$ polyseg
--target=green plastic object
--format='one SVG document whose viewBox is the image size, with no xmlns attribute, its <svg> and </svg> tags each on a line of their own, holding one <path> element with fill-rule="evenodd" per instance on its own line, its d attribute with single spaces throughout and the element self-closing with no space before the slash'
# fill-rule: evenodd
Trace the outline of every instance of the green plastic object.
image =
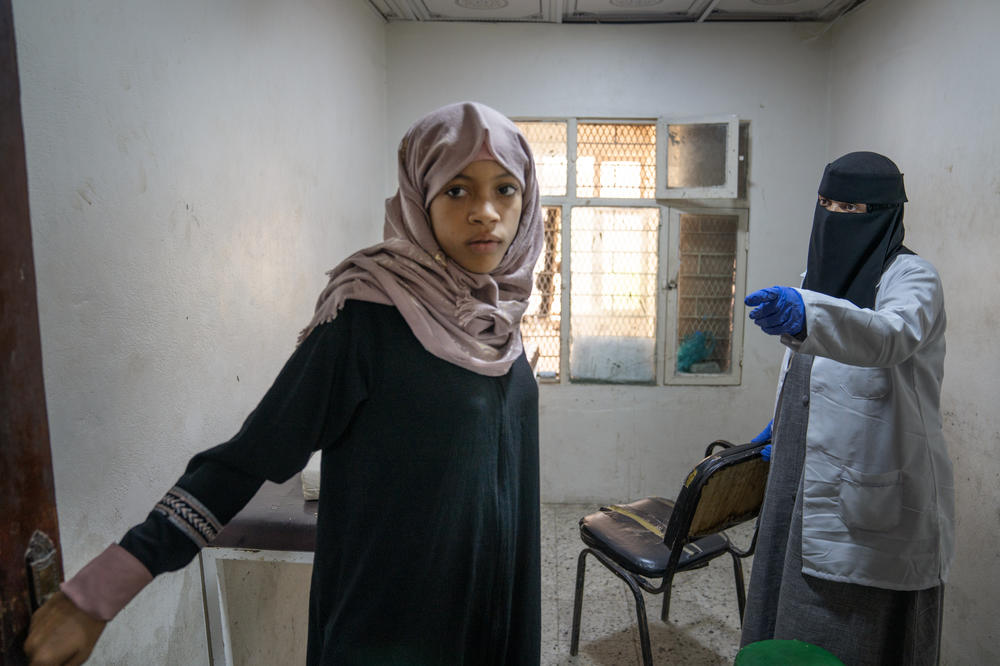
<svg viewBox="0 0 1000 666">
<path fill-rule="evenodd" d="M 738 652 L 734 666 L 844 666 L 843 662 L 826 650 L 817 646 L 798 640 L 766 640 L 749 644 Z"/>
<path fill-rule="evenodd" d="M 701 362 L 711 354 L 715 347 L 716 342 L 712 333 L 698 330 L 684 337 L 679 346 L 677 354 L 677 370 L 681 372 L 689 372 L 693 364 Z"/>
</svg>

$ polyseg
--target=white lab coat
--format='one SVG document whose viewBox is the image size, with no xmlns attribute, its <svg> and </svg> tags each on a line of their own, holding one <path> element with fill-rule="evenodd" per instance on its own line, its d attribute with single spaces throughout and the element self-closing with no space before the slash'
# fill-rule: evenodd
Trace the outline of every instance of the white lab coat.
<svg viewBox="0 0 1000 666">
<path fill-rule="evenodd" d="M 918 590 L 944 583 L 952 560 L 954 541 L 954 492 L 952 467 L 942 435 L 940 396 L 945 350 L 945 317 L 942 286 L 934 266 L 916 255 L 899 255 L 881 277 L 874 310 L 859 308 L 849 301 L 806 290 L 799 290 L 805 305 L 807 336 L 802 341 L 783 335 L 780 340 L 788 347 L 778 388 L 779 395 L 792 350 L 814 355 L 808 396 L 784 396 L 784 400 L 808 400 L 809 414 L 803 484 L 802 572 L 820 578 L 897 590 Z"/>
</svg>

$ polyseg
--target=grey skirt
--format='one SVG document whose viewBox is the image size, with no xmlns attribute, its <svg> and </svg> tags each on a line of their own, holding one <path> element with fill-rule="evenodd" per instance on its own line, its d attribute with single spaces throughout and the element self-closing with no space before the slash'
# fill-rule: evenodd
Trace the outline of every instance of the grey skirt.
<svg viewBox="0 0 1000 666">
<path fill-rule="evenodd" d="M 797 639 L 822 647 L 849 666 L 930 665 L 938 663 L 943 589 L 939 586 L 919 591 L 898 591 L 822 579 L 802 573 L 801 546 L 802 524 L 802 473 L 804 464 L 812 355 L 794 354 L 778 401 L 773 428 L 773 448 L 766 496 L 760 519 L 758 543 L 753 562 L 740 645 L 768 639 Z"/>
</svg>

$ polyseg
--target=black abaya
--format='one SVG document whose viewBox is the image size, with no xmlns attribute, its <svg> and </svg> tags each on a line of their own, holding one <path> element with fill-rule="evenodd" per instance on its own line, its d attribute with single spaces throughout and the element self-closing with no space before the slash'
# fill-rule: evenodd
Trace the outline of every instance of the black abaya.
<svg viewBox="0 0 1000 666">
<path fill-rule="evenodd" d="M 196 456 L 178 482 L 179 493 L 196 499 L 208 515 L 200 523 L 196 506 L 180 516 L 160 509 L 126 535 L 121 544 L 156 574 L 186 565 L 203 545 L 190 535 L 213 517 L 224 524 L 252 497 L 264 479 L 281 482 L 303 468 L 312 450 L 323 449 L 317 544 L 311 589 L 308 664 L 538 664 L 540 647 L 539 487 L 537 386 L 523 354 L 505 376 L 487 377 L 453 365 L 426 352 L 394 307 L 350 300 L 335 320 L 317 327 L 292 356 L 267 394 L 232 440 Z"/>
</svg>

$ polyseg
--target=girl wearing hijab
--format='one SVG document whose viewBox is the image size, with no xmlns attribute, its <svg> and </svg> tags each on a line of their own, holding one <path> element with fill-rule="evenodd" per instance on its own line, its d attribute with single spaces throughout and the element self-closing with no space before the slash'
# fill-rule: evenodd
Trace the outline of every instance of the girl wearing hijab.
<svg viewBox="0 0 1000 666">
<path fill-rule="evenodd" d="M 309 606 L 308 664 L 537 664 L 540 657 L 540 571 L 537 386 L 522 348 L 519 323 L 530 293 L 532 272 L 543 238 L 534 162 L 527 143 L 510 119 L 478 103 L 459 103 L 440 108 L 413 124 L 398 150 L 398 192 L 386 202 L 384 241 L 355 253 L 334 269 L 298 346 L 263 399 L 232 440 L 198 454 L 146 519 L 82 569 L 36 614 L 25 650 L 39 663 L 82 663 L 106 624 L 153 576 L 184 567 L 255 494 L 264 481 L 284 482 L 305 466 L 313 450 L 323 450 L 316 548 Z"/>
<path fill-rule="evenodd" d="M 934 266 L 903 246 L 903 177 L 892 160 L 869 151 L 845 155 L 827 166 L 819 188 L 803 287 L 770 287 L 747 296 L 746 304 L 759 306 L 749 315 L 767 334 L 778 335 L 786 348 L 773 421 L 754 441 L 773 439 L 770 473 L 743 626 L 742 645 L 769 639 L 798 639 L 827 649 L 848 665 L 933 664 L 938 660 L 943 585 L 952 560 L 954 515 L 952 468 L 942 436 L 940 395 L 945 349 L 945 315 L 941 282 Z"/>
</svg>

